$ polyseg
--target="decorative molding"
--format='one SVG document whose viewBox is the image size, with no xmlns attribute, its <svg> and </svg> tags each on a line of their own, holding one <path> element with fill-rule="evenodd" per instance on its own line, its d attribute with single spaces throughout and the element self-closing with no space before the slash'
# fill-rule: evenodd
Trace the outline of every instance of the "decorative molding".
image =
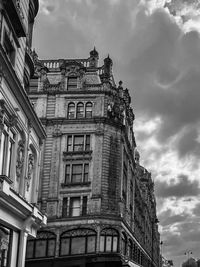
<svg viewBox="0 0 200 267">
<path fill-rule="evenodd" d="M 31 154 L 33 153 L 29 154 L 28 159 L 28 171 L 26 179 L 26 187 L 27 191 L 29 191 L 31 179 L 32 179 L 32 176 L 34 168 L 35 159 L 33 154 Z"/>
<path fill-rule="evenodd" d="M 18 143 L 17 153 L 17 157 L 16 172 L 17 179 L 19 182 L 20 177 L 21 178 L 24 162 L 25 147 L 25 143 L 24 140 L 20 140 Z"/>
</svg>

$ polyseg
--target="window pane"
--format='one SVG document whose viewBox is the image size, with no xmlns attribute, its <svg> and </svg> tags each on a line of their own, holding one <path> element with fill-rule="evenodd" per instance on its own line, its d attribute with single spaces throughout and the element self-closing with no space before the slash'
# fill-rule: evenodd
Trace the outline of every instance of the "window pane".
<svg viewBox="0 0 200 267">
<path fill-rule="evenodd" d="M 77 89 L 77 77 L 68 77 L 68 90 L 72 90 Z"/>
<path fill-rule="evenodd" d="M 72 136 L 68 136 L 67 141 L 67 151 L 72 151 Z"/>
<path fill-rule="evenodd" d="M 80 198 L 71 198 L 70 201 L 70 216 L 74 217 L 79 216 L 80 216 Z"/>
<path fill-rule="evenodd" d="M 90 135 L 86 135 L 86 141 L 85 150 L 88 151 L 90 150 Z"/>
<path fill-rule="evenodd" d="M 48 241 L 44 240 L 37 240 L 36 243 L 35 253 L 35 257 L 45 257 L 46 255 L 46 242 Z"/>
<path fill-rule="evenodd" d="M 83 118 L 84 116 L 84 107 L 83 103 L 78 103 L 77 108 L 77 118 Z"/>
<path fill-rule="evenodd" d="M 67 217 L 68 213 L 67 215 L 67 207 L 68 199 L 67 198 L 63 198 L 63 202 L 62 215 L 63 217 Z"/>
<path fill-rule="evenodd" d="M 85 237 L 73 237 L 72 239 L 71 250 L 71 254 L 84 254 L 85 252 Z"/>
<path fill-rule="evenodd" d="M 118 244 L 118 237 L 113 237 L 113 252 L 117 252 Z"/>
<path fill-rule="evenodd" d="M 65 172 L 65 183 L 70 183 L 70 165 L 66 165 Z"/>
<path fill-rule="evenodd" d="M 83 216 L 87 214 L 87 196 L 84 196 L 83 199 L 82 212 L 82 214 Z"/>
<path fill-rule="evenodd" d="M 83 151 L 84 149 L 84 136 L 74 136 L 74 151 Z"/>
<path fill-rule="evenodd" d="M 33 251 L 34 245 L 34 241 L 28 241 L 27 243 L 26 254 L 26 258 L 33 258 Z"/>
<path fill-rule="evenodd" d="M 65 238 L 61 239 L 61 246 L 60 255 L 69 255 L 69 243 L 70 239 L 68 238 L 63 239 Z"/>
<path fill-rule="evenodd" d="M 87 241 L 87 253 L 90 253 L 95 252 L 96 248 L 96 237 L 94 236 L 88 236 Z"/>
<path fill-rule="evenodd" d="M 83 165 L 81 164 L 77 164 L 75 165 L 76 164 L 72 165 L 72 183 L 75 183 L 82 182 L 82 171 Z"/>
<path fill-rule="evenodd" d="M 5 147 L 6 137 L 4 133 L 3 132 L 1 137 L 0 144 L 0 175 L 3 174 L 4 156 L 5 158 Z"/>
<path fill-rule="evenodd" d="M 71 119 L 75 118 L 75 104 L 74 103 L 70 103 L 68 106 L 68 118 Z"/>
<path fill-rule="evenodd" d="M 84 167 L 84 182 L 87 182 L 88 180 L 88 178 L 89 174 L 88 176 L 89 172 L 89 164 L 85 164 Z"/>
<path fill-rule="evenodd" d="M 104 246 L 105 240 L 105 236 L 101 236 L 100 239 L 100 252 L 104 252 Z"/>
<path fill-rule="evenodd" d="M 112 236 L 106 236 L 106 252 L 111 251 L 112 241 Z"/>
<path fill-rule="evenodd" d="M 86 106 L 86 118 L 91 118 L 92 116 L 92 103 L 87 103 Z"/>
<path fill-rule="evenodd" d="M 55 240 L 48 240 L 48 255 L 46 256 L 54 256 L 55 252 Z"/>
</svg>

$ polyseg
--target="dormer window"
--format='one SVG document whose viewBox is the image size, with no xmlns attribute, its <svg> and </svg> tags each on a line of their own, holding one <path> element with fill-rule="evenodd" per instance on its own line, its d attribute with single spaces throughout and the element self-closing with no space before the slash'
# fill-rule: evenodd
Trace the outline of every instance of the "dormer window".
<svg viewBox="0 0 200 267">
<path fill-rule="evenodd" d="M 71 77 L 68 77 L 67 87 L 68 91 L 75 90 L 77 89 L 77 77 L 73 77 L 75 76 Z"/>
</svg>

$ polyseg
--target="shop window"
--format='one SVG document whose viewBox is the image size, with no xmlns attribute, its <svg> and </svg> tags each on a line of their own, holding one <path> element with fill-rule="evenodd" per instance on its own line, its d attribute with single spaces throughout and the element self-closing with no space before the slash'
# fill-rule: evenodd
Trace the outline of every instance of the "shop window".
<svg viewBox="0 0 200 267">
<path fill-rule="evenodd" d="M 67 255 L 73 255 L 91 253 L 95 253 L 96 251 L 96 239 L 97 235 L 95 231 L 88 229 L 78 229 L 74 230 L 68 231 L 62 234 L 60 240 L 61 245 L 60 246 L 60 256 Z"/>
<path fill-rule="evenodd" d="M 0 266 L 2 267 L 6 267 L 10 265 L 9 261 L 10 261 L 11 252 L 12 236 L 12 231 L 8 228 L 0 224 Z"/>
<path fill-rule="evenodd" d="M 56 235 L 55 234 L 50 232 L 42 231 L 43 232 L 38 232 L 36 239 L 30 239 L 27 241 L 26 258 L 28 259 L 35 258 L 54 257 L 55 253 L 56 237 Z"/>
<path fill-rule="evenodd" d="M 82 196 L 84 197 L 79 197 L 63 198 L 62 215 L 64 217 L 74 217 L 83 216 L 87 215 L 87 196 Z M 68 204 L 69 202 L 69 206 Z"/>
<path fill-rule="evenodd" d="M 80 101 L 77 105 L 77 116 L 76 116 L 79 120 L 79 118 L 83 118 L 84 116 L 84 104 L 81 102 Z"/>
<path fill-rule="evenodd" d="M 4 123 L 4 128 L 2 134 L 0 144 L 0 175 L 5 175 L 9 177 L 11 173 L 11 167 L 13 156 L 14 147 L 15 143 L 15 135 L 13 131 L 5 124 Z"/>
<path fill-rule="evenodd" d="M 100 242 L 100 251 L 103 252 L 117 252 L 118 250 L 118 233 L 115 229 L 111 229 L 109 228 L 101 231 Z"/>
<path fill-rule="evenodd" d="M 85 183 L 89 181 L 89 163 L 87 162 L 83 162 L 85 163 L 74 163 L 66 164 L 65 169 L 65 184 L 70 184 L 70 183 L 74 184 L 79 183 Z"/>
<path fill-rule="evenodd" d="M 68 77 L 67 86 L 68 91 L 72 90 L 76 90 L 77 88 L 77 77 Z"/>
<path fill-rule="evenodd" d="M 93 106 L 91 102 L 87 102 L 85 108 L 85 117 L 88 118 L 92 118 L 92 108 Z"/>
<path fill-rule="evenodd" d="M 69 103 L 68 106 L 68 116 L 67 114 L 68 119 L 74 119 L 75 117 L 75 104 L 73 103 Z"/>
</svg>

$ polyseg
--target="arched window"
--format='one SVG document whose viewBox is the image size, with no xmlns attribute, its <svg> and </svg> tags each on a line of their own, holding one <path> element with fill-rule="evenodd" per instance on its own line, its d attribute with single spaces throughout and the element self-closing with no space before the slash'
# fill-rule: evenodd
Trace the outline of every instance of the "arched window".
<svg viewBox="0 0 200 267">
<path fill-rule="evenodd" d="M 85 117 L 88 118 L 92 118 L 92 106 L 93 106 L 91 102 L 87 102 L 86 104 L 85 111 Z"/>
<path fill-rule="evenodd" d="M 104 229 L 101 231 L 100 242 L 100 251 L 103 252 L 117 252 L 118 250 L 118 239 L 119 235 L 117 231 L 114 229 L 106 228 L 108 229 Z"/>
<path fill-rule="evenodd" d="M 80 101 L 77 105 L 77 118 L 83 118 L 84 116 L 84 104 L 81 102 Z"/>
<path fill-rule="evenodd" d="M 68 119 L 72 119 L 75 118 L 75 104 L 73 103 L 69 103 L 68 106 L 68 116 L 67 114 Z"/>
<path fill-rule="evenodd" d="M 90 229 L 75 229 L 63 233 L 61 236 L 60 241 L 60 256 L 69 255 L 83 254 L 90 253 L 95 253 L 96 251 L 96 237 L 97 235 L 95 231 Z"/>
<path fill-rule="evenodd" d="M 55 253 L 56 236 L 54 233 L 45 231 L 40 231 L 42 232 L 38 232 L 36 239 L 30 239 L 27 241 L 26 258 L 28 259 L 35 258 L 54 257 Z"/>
<path fill-rule="evenodd" d="M 131 239 L 129 239 L 128 244 L 128 255 L 130 259 L 133 259 L 133 243 Z"/>
<path fill-rule="evenodd" d="M 122 247 L 121 245 L 122 250 L 122 254 L 125 255 L 126 255 L 127 251 L 127 238 L 125 234 L 123 232 L 122 234 L 121 243 Z"/>
</svg>

